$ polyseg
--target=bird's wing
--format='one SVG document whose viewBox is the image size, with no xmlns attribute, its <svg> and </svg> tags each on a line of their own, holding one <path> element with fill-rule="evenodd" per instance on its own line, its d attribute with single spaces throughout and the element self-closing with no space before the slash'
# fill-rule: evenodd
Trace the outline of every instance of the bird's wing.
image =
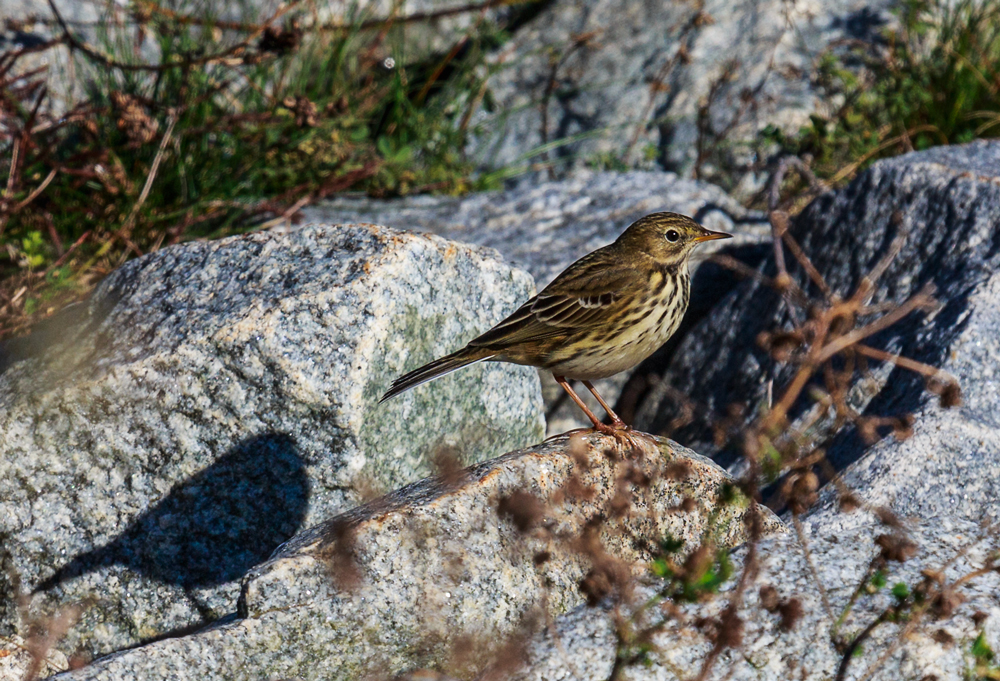
<svg viewBox="0 0 1000 681">
<path fill-rule="evenodd" d="M 470 342 L 470 346 L 500 349 L 522 342 L 554 338 L 575 331 L 599 326 L 607 321 L 627 299 L 641 287 L 640 276 L 636 269 L 609 262 L 600 250 L 580 260 L 564 272 L 540 293 L 490 330 Z"/>
</svg>

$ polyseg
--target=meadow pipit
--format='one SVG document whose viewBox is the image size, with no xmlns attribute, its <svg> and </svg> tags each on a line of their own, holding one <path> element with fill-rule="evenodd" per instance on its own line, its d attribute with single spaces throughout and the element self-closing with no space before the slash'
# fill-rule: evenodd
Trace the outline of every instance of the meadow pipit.
<svg viewBox="0 0 1000 681">
<path fill-rule="evenodd" d="M 697 243 L 726 238 L 732 235 L 710 231 L 682 215 L 667 212 L 650 214 L 633 223 L 614 243 L 588 254 L 571 265 L 541 292 L 487 332 L 471 341 L 465 348 L 434 361 L 395 380 L 380 402 L 421 384 L 478 361 L 504 361 L 548 369 L 599 431 L 612 434 L 629 429 L 597 392 L 590 382 L 632 368 L 653 353 L 676 331 L 688 306 L 690 289 L 688 260 Z M 601 422 L 573 390 L 566 379 L 579 379 L 595 397 L 613 421 L 609 427 Z"/>
</svg>

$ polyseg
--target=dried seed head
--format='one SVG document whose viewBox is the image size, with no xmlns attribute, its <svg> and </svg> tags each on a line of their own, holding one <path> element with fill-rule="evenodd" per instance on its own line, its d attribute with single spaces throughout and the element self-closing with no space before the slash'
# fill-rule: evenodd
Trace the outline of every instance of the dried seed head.
<svg viewBox="0 0 1000 681">
<path fill-rule="evenodd" d="M 760 588 L 759 595 L 760 602 L 762 607 L 769 612 L 775 612 L 780 602 L 778 591 L 773 585 L 765 585 Z"/>
<path fill-rule="evenodd" d="M 948 586 L 942 588 L 941 592 L 932 600 L 931 607 L 933 613 L 939 619 L 946 619 L 950 618 L 965 599 L 963 596 Z"/>
<path fill-rule="evenodd" d="M 293 24 L 285 28 L 276 28 L 272 26 L 266 27 L 258 43 L 258 50 L 279 55 L 287 54 L 297 48 L 301 40 L 302 32 L 297 26 Z"/>
<path fill-rule="evenodd" d="M 876 545 L 881 549 L 880 555 L 884 560 L 903 563 L 914 556 L 918 547 L 914 542 L 904 535 L 900 533 L 878 535 L 875 541 Z"/>
<path fill-rule="evenodd" d="M 692 473 L 692 466 L 689 460 L 676 460 L 666 466 L 663 473 L 665 479 L 678 481 L 686 478 Z"/>
<path fill-rule="evenodd" d="M 861 500 L 852 492 L 843 492 L 838 499 L 839 507 L 842 512 L 849 513 L 858 509 L 862 504 Z"/>
<path fill-rule="evenodd" d="M 499 516 L 509 518 L 519 532 L 524 533 L 536 526 L 543 518 L 547 510 L 544 504 L 536 497 L 529 493 L 516 491 L 508 496 L 501 499 L 497 510 Z"/>
<path fill-rule="evenodd" d="M 744 627 L 744 622 L 738 615 L 734 607 L 729 607 L 722 614 L 720 618 L 716 642 L 725 647 L 734 648 L 741 646 L 743 641 Z"/>
<path fill-rule="evenodd" d="M 950 633 L 943 629 L 937 629 L 932 635 L 933 640 L 940 644 L 944 645 L 946 647 L 951 647 L 954 643 L 955 639 Z"/>
<path fill-rule="evenodd" d="M 139 148 L 149 143 L 154 139 L 159 128 L 159 122 L 150 117 L 141 101 L 135 97 L 115 90 L 109 95 L 117 117 L 116 126 L 127 136 L 129 148 Z"/>
<path fill-rule="evenodd" d="M 791 598 L 779 605 L 778 609 L 778 613 L 780 617 L 780 628 L 785 631 L 791 631 L 800 620 L 804 614 L 804 609 L 799 599 L 795 598 Z"/>
<path fill-rule="evenodd" d="M 953 382 L 946 385 L 942 391 L 940 397 L 940 403 L 943 408 L 948 408 L 960 406 L 962 402 L 961 390 L 958 384 Z"/>
<path fill-rule="evenodd" d="M 782 485 L 782 494 L 785 498 L 793 514 L 800 515 L 809 509 L 818 499 L 817 491 L 819 486 L 818 476 L 810 470 L 791 473 Z"/>
<path fill-rule="evenodd" d="M 356 526 L 348 520 L 332 521 L 324 538 L 325 544 L 319 555 L 326 563 L 329 574 L 337 588 L 347 591 L 354 590 L 361 582 L 361 573 L 356 561 Z"/>
</svg>

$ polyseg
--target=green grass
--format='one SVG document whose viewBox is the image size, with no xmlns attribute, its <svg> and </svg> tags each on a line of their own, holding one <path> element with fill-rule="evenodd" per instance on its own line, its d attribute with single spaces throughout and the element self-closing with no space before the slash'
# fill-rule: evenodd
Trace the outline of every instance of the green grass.
<svg viewBox="0 0 1000 681">
<path fill-rule="evenodd" d="M 775 128 L 765 129 L 764 138 L 779 143 L 785 153 L 810 157 L 816 175 L 840 182 L 877 159 L 937 145 L 963 143 L 979 138 L 1000 136 L 1000 4 L 990 0 L 908 0 L 898 12 L 899 28 L 885 32 L 885 45 L 873 51 L 870 46 L 860 47 L 846 55 L 826 54 L 818 66 L 816 77 L 830 102 L 842 102 L 830 116 L 812 115 L 810 124 L 794 135 L 785 135 Z"/>
<path fill-rule="evenodd" d="M 126 18 L 140 33 L 105 31 L 96 42 L 73 50 L 79 72 L 89 77 L 85 101 L 62 118 L 40 114 L 49 103 L 37 77 L 34 86 L 14 79 L 15 54 L 0 62 L 0 99 L 15 135 L 0 145 L 0 175 L 11 180 L 0 211 L 0 337 L 23 331 L 32 320 L 89 289 L 96 280 L 127 259 L 183 240 L 216 237 L 238 232 L 338 191 L 358 190 L 381 196 L 433 191 L 457 193 L 494 185 L 490 177 L 475 178 L 463 154 L 470 118 L 490 72 L 483 55 L 504 37 L 490 22 L 478 22 L 441 55 L 412 51 L 402 22 L 379 22 L 354 11 L 340 27 L 304 30 L 297 27 L 310 19 L 305 5 L 273 22 L 271 27 L 220 21 L 210 6 L 181 9 L 172 4 L 134 4 Z"/>
</svg>

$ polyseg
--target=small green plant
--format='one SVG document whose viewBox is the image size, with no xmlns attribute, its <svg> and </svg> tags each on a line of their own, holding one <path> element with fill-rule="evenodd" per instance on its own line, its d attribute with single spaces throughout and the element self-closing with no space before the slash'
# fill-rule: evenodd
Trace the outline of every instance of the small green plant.
<svg viewBox="0 0 1000 681">
<path fill-rule="evenodd" d="M 1000 679 L 1000 666 L 997 665 L 995 652 L 987 640 L 984 632 L 980 631 L 973 643 L 970 650 L 972 659 L 972 666 L 966 670 L 965 677 L 969 681 L 995 681 Z"/>
<path fill-rule="evenodd" d="M 907 0 L 898 11 L 899 28 L 885 34 L 885 46 L 861 46 L 846 56 L 828 52 L 818 64 L 817 79 L 828 101 L 843 102 L 829 115 L 812 115 L 810 124 L 794 135 L 785 135 L 773 126 L 762 131 L 763 138 L 778 143 L 786 153 L 812 157 L 812 167 L 819 176 L 839 182 L 876 159 L 942 144 L 964 143 L 974 139 L 1000 135 L 1000 4 L 987 0 Z M 847 62 L 861 63 L 860 70 Z"/>
</svg>

